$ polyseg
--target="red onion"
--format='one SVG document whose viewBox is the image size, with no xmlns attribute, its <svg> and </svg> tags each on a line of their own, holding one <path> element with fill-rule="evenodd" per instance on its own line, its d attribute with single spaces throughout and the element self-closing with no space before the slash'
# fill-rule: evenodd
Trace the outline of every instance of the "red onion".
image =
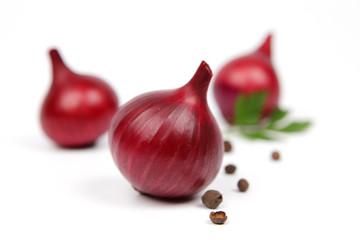
<svg viewBox="0 0 360 240">
<path fill-rule="evenodd" d="M 66 147 L 79 147 L 89 145 L 95 142 L 98 137 L 106 132 L 110 124 L 112 118 L 118 106 L 118 102 L 117 97 L 113 90 L 103 81 L 97 78 L 91 76 L 79 75 L 69 70 L 62 60 L 57 50 L 54 49 L 49 52 L 53 68 L 53 79 L 52 84 L 43 104 L 41 112 L 41 125 L 47 136 L 60 145 Z"/>
<path fill-rule="evenodd" d="M 208 86 L 212 75 L 211 68 L 203 61 L 192 79 L 184 86 L 178 89 L 152 92 L 141 95 L 133 99 L 121 107 L 113 118 L 109 131 L 109 142 L 114 160 L 119 170 L 136 189 L 143 193 L 159 197 L 170 198 L 180 198 L 194 195 L 206 187 L 216 176 L 221 166 L 223 154 L 223 143 L 221 133 L 217 124 L 208 107 L 206 98 Z"/>
<path fill-rule="evenodd" d="M 262 118 L 267 117 L 276 108 L 277 108 L 279 96 L 279 85 L 277 77 L 271 61 L 271 35 L 269 35 L 261 46 L 254 52 L 242 57 L 240 57 L 226 64 L 219 72 L 216 78 L 214 86 L 214 91 L 217 102 L 225 119 L 230 123 L 234 123 L 235 103 L 240 94 L 248 95 L 253 93 L 266 92 L 267 96 L 264 103 L 262 111 Z"/>
</svg>

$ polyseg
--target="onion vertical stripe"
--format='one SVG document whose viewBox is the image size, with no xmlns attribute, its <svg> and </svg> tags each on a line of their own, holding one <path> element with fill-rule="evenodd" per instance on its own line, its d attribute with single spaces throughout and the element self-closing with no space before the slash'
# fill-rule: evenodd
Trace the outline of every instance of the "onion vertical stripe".
<svg viewBox="0 0 360 240">
<path fill-rule="evenodd" d="M 166 198 L 182 198 L 196 194 L 212 182 L 219 171 L 222 162 L 223 152 L 223 140 L 218 126 L 207 105 L 206 96 L 212 73 L 208 65 L 202 62 L 191 80 L 185 86 L 172 90 L 151 92 L 139 96 L 125 104 L 119 109 L 112 122 L 109 132 L 109 139 L 112 155 L 117 166 L 126 179 L 138 190 L 149 195 Z"/>
</svg>

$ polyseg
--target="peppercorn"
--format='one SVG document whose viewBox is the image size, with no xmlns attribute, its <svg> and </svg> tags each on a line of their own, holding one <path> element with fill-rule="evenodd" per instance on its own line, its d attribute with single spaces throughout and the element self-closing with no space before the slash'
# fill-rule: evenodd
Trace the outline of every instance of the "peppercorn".
<svg viewBox="0 0 360 240">
<path fill-rule="evenodd" d="M 248 184 L 247 180 L 243 179 L 240 179 L 238 182 L 238 188 L 240 191 L 241 192 L 246 192 L 249 186 L 249 182 Z"/>
<path fill-rule="evenodd" d="M 235 172 L 236 168 L 236 166 L 232 164 L 230 164 L 225 167 L 225 172 L 229 174 L 233 174 Z"/>
<path fill-rule="evenodd" d="M 226 152 L 230 152 L 232 150 L 232 146 L 230 142 L 226 140 L 225 142 L 224 140 L 224 151 Z"/>
<path fill-rule="evenodd" d="M 280 158 L 280 153 L 276 151 L 275 150 L 272 154 L 272 159 L 275 160 L 279 160 Z"/>
<path fill-rule="evenodd" d="M 209 190 L 201 197 L 202 203 L 207 207 L 211 209 L 215 209 L 220 205 L 223 200 L 222 194 L 219 192 L 215 190 Z"/>
<path fill-rule="evenodd" d="M 210 213 L 210 217 L 211 221 L 215 224 L 224 224 L 227 219 L 226 213 L 222 211 L 217 211 L 219 212 L 212 212 Z"/>
</svg>

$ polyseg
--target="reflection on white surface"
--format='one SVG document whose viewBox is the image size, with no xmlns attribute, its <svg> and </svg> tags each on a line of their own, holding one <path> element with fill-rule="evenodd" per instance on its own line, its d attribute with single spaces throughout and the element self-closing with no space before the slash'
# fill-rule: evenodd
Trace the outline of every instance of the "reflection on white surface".
<svg viewBox="0 0 360 240">
<path fill-rule="evenodd" d="M 358 228 L 360 212 L 358 133 L 360 133 L 360 114 L 358 110 L 360 38 L 360 1 L 264 1 L 194 1 L 186 0 L 176 3 L 172 1 L 74 1 L 66 0 L 59 2 L 40 0 L 29 1 L 3 0 L 0 4 L 0 193 L 0 239 L 88 239 L 141 239 L 263 239 L 290 240 L 319 239 L 360 239 Z M 274 35 L 273 61 L 281 80 L 281 106 L 289 110 L 296 120 L 300 116 L 313 121 L 314 125 L 306 133 L 290 137 L 281 142 L 249 142 L 233 138 L 236 151 L 225 156 L 224 163 L 235 163 L 239 169 L 234 177 L 220 175 L 207 189 L 216 189 L 223 193 L 224 200 L 219 210 L 224 210 L 229 218 L 224 226 L 209 224 L 209 209 L 203 208 L 196 199 L 184 203 L 168 204 L 138 195 L 121 176 L 112 160 L 105 135 L 95 148 L 66 151 L 58 148 L 46 139 L 39 127 L 39 109 L 50 83 L 50 66 L 46 51 L 54 45 L 67 53 L 66 62 L 83 73 L 97 73 L 105 78 L 120 95 L 122 103 L 141 93 L 161 89 L 171 89 L 186 83 L 201 60 L 207 61 L 215 73 L 228 60 L 252 50 L 270 30 Z M 242 194 L 236 192 L 236 181 L 243 176 L 250 182 L 249 192 Z M 210 107 L 222 123 L 216 107 L 211 86 L 208 95 Z M 269 154 L 277 148 L 283 157 L 280 162 L 271 162 Z"/>
</svg>

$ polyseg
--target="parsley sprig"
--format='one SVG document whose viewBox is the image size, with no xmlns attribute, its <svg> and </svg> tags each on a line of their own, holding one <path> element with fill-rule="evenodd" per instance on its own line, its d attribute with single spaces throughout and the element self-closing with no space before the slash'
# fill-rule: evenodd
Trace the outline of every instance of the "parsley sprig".
<svg viewBox="0 0 360 240">
<path fill-rule="evenodd" d="M 309 121 L 285 121 L 289 113 L 288 111 L 279 108 L 275 109 L 267 119 L 261 119 L 263 106 L 265 102 L 267 96 L 266 92 L 260 92 L 247 95 L 239 95 L 236 102 L 235 107 L 235 113 L 234 124 L 243 136 L 249 139 L 253 139 L 274 140 L 279 133 L 292 133 L 301 132 L 307 129 L 311 124 Z"/>
</svg>

